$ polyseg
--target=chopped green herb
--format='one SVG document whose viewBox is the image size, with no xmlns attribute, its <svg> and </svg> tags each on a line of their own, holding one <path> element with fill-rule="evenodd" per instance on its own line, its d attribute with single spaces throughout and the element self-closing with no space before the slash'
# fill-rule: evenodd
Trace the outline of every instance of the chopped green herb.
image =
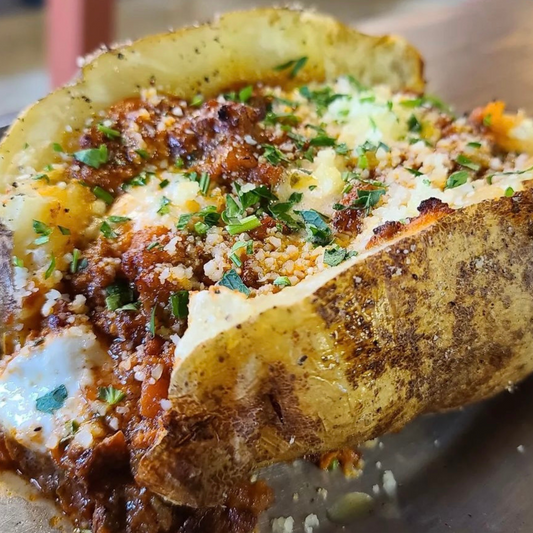
<svg viewBox="0 0 533 533">
<path fill-rule="evenodd" d="M 448 177 L 445 188 L 454 188 L 462 185 L 466 183 L 470 174 L 465 170 L 460 170 L 462 171 L 457 171 L 453 173 Z"/>
<path fill-rule="evenodd" d="M 250 241 L 237 241 L 231 248 L 232 252 L 235 252 L 243 248 L 245 248 L 248 255 L 252 254 L 254 245 L 252 240 L 248 240 Z"/>
<path fill-rule="evenodd" d="M 253 86 L 249 85 L 240 90 L 238 96 L 240 102 L 242 103 L 246 103 L 251 97 L 253 93 Z"/>
<path fill-rule="evenodd" d="M 317 185 L 310 185 L 308 188 L 309 191 L 312 191 L 316 189 L 317 187 Z"/>
<path fill-rule="evenodd" d="M 159 188 L 161 188 L 162 189 L 167 187 L 170 183 L 168 179 L 163 179 L 159 184 Z"/>
<path fill-rule="evenodd" d="M 111 386 L 105 387 L 99 387 L 98 392 L 98 399 L 105 402 L 111 406 L 115 405 L 120 402 L 126 398 L 126 394 L 122 391 Z"/>
<path fill-rule="evenodd" d="M 106 126 L 103 124 L 98 124 L 97 126 L 97 130 L 102 133 L 110 139 L 117 139 L 121 137 L 121 135 L 120 131 L 111 128 Z"/>
<path fill-rule="evenodd" d="M 508 187 L 505 191 L 505 196 L 507 197 L 511 197 L 513 196 L 515 191 L 514 190 L 512 187 Z"/>
<path fill-rule="evenodd" d="M 488 114 L 484 116 L 483 121 L 483 125 L 487 127 L 491 126 L 492 122 L 492 115 L 490 114 Z"/>
<path fill-rule="evenodd" d="M 59 143 L 53 143 L 52 146 L 54 151 L 60 153 L 64 152 L 64 151 L 62 147 Z"/>
<path fill-rule="evenodd" d="M 109 192 L 99 186 L 95 186 L 92 190 L 93 194 L 98 198 L 104 201 L 107 205 L 111 205 L 112 204 L 114 200 L 114 196 Z"/>
<path fill-rule="evenodd" d="M 58 225 L 58 228 L 62 235 L 71 235 L 71 233 L 70 229 L 62 226 Z"/>
<path fill-rule="evenodd" d="M 143 186 L 147 185 L 152 174 L 152 173 L 142 171 L 139 175 L 124 183 L 125 184 L 121 187 L 125 190 L 130 187 Z"/>
<path fill-rule="evenodd" d="M 70 272 L 74 274 L 78 271 L 78 267 L 80 255 L 80 250 L 78 249 L 74 249 L 72 255 L 72 261 L 70 265 Z"/>
<path fill-rule="evenodd" d="M 334 93 L 331 87 L 326 87 L 322 89 L 311 91 L 308 86 L 304 86 L 299 89 L 300 94 L 304 97 L 313 103 L 314 103 L 317 109 L 317 114 L 321 117 L 329 105 L 334 101 L 340 98 L 344 98 L 347 96 L 342 94 Z"/>
<path fill-rule="evenodd" d="M 205 222 L 199 221 L 194 224 L 194 228 L 197 234 L 200 235 L 204 235 L 208 232 L 209 227 Z"/>
<path fill-rule="evenodd" d="M 110 239 L 114 239 L 118 237 L 118 235 L 111 227 L 107 221 L 102 222 L 102 223 L 100 227 L 100 231 L 104 236 L 105 238 Z"/>
<path fill-rule="evenodd" d="M 358 168 L 362 169 L 363 170 L 367 169 L 369 165 L 367 155 L 364 153 L 359 155 L 357 163 Z"/>
<path fill-rule="evenodd" d="M 157 241 L 155 241 L 151 243 L 146 247 L 147 252 L 148 251 L 150 251 L 154 249 L 155 248 L 162 248 L 162 245 Z"/>
<path fill-rule="evenodd" d="M 195 107 L 200 107 L 204 101 L 204 99 L 203 95 L 199 94 L 196 94 L 191 101 L 190 106 Z"/>
<path fill-rule="evenodd" d="M 407 124 L 409 131 L 414 132 L 419 132 L 423 129 L 422 128 L 421 124 L 417 118 L 413 113 L 408 120 Z"/>
<path fill-rule="evenodd" d="M 273 285 L 283 287 L 290 286 L 292 285 L 290 279 L 286 276 L 280 276 L 273 281 Z"/>
<path fill-rule="evenodd" d="M 101 144 L 98 148 L 94 148 L 82 150 L 78 151 L 73 154 L 76 160 L 93 168 L 98 169 L 100 168 L 100 166 L 108 162 L 108 149 L 105 144 Z"/>
<path fill-rule="evenodd" d="M 466 146 L 473 148 L 479 148 L 483 145 L 479 142 L 470 142 L 466 144 L 468 145 Z"/>
<path fill-rule="evenodd" d="M 330 243 L 332 239 L 332 233 L 329 227 L 318 212 L 314 210 L 306 210 L 302 211 L 298 211 L 303 220 L 307 231 L 307 240 L 312 243 L 319 246 L 324 246 Z"/>
<path fill-rule="evenodd" d="M 423 173 L 418 170 L 417 170 L 413 168 L 407 168 L 406 166 L 406 170 L 415 176 L 418 176 L 416 177 L 423 175 Z"/>
<path fill-rule="evenodd" d="M 332 471 L 337 469 L 340 467 L 340 463 L 338 459 L 336 458 L 332 460 L 328 467 L 328 470 Z"/>
<path fill-rule="evenodd" d="M 249 297 L 250 291 L 243 282 L 239 274 L 233 269 L 229 269 L 231 270 L 225 272 L 222 278 L 218 284 L 227 288 L 238 291 Z"/>
<path fill-rule="evenodd" d="M 54 167 L 53 166 L 52 164 L 49 164 L 45 166 L 43 170 L 46 172 L 48 172 L 52 171 Z"/>
<path fill-rule="evenodd" d="M 336 140 L 325 133 L 319 132 L 315 137 L 309 140 L 310 146 L 323 147 L 336 146 Z"/>
<path fill-rule="evenodd" d="M 53 230 L 43 222 L 37 220 L 33 220 L 33 226 L 34 232 L 41 236 L 34 240 L 34 244 L 40 245 L 45 243 L 49 241 L 49 236 Z"/>
<path fill-rule="evenodd" d="M 344 206 L 340 204 L 335 204 L 334 207 L 337 210 L 342 210 L 350 208 L 361 209 L 365 209 L 367 214 L 369 213 L 370 209 L 376 205 L 381 197 L 387 190 L 383 188 L 376 188 L 378 189 L 366 190 L 357 190 L 357 197 L 350 206 Z"/>
<path fill-rule="evenodd" d="M 303 57 L 293 60 L 287 62 L 277 66 L 274 70 L 279 71 L 290 69 L 289 76 L 292 80 L 305 65 L 308 59 L 305 55 Z"/>
<path fill-rule="evenodd" d="M 299 118 L 295 115 L 291 113 L 280 113 L 268 112 L 263 122 L 267 125 L 274 125 L 278 123 L 286 125 L 294 126 L 298 124 Z"/>
<path fill-rule="evenodd" d="M 152 336 L 156 336 L 156 308 L 154 307 L 151 312 L 149 327 L 149 330 Z"/>
<path fill-rule="evenodd" d="M 330 266 L 336 266 L 348 259 L 357 255 L 357 252 L 350 252 L 343 248 L 336 245 L 328 248 L 324 251 L 324 263 Z"/>
<path fill-rule="evenodd" d="M 422 183 L 427 186 L 431 186 L 431 181 L 428 179 L 426 178 L 422 180 Z"/>
<path fill-rule="evenodd" d="M 204 171 L 201 175 L 199 182 L 199 186 L 201 191 L 204 196 L 207 195 L 210 183 L 210 177 L 208 173 Z"/>
<path fill-rule="evenodd" d="M 182 214 L 181 216 L 180 214 L 178 221 L 176 225 L 177 229 L 181 230 L 185 230 L 187 227 L 190 221 L 193 216 L 193 214 Z"/>
<path fill-rule="evenodd" d="M 256 228 L 262 224 L 256 215 L 251 215 L 240 220 L 236 223 L 232 223 L 226 226 L 226 230 L 228 231 L 230 235 L 235 235 L 241 233 L 250 231 Z"/>
<path fill-rule="evenodd" d="M 273 145 L 266 144 L 262 146 L 264 150 L 263 154 L 267 161 L 273 165 L 277 166 L 282 162 L 287 162 L 289 161 L 283 152 L 281 152 L 278 148 Z"/>
<path fill-rule="evenodd" d="M 229 258 L 235 266 L 240 267 L 242 266 L 242 262 L 238 256 L 237 257 L 236 253 L 231 253 L 229 256 Z"/>
<path fill-rule="evenodd" d="M 188 315 L 189 292 L 185 290 L 180 290 L 170 295 L 170 303 L 173 316 L 179 319 L 185 319 Z"/>
<path fill-rule="evenodd" d="M 171 202 L 167 197 L 163 196 L 160 203 L 160 206 L 157 212 L 160 215 L 164 215 L 169 213 L 170 211 L 170 206 Z"/>
<path fill-rule="evenodd" d="M 141 157 L 141 158 L 146 160 L 149 159 L 150 155 L 149 155 L 148 151 L 147 151 L 143 149 L 138 149 L 134 151 Z"/>
<path fill-rule="evenodd" d="M 345 143 L 339 143 L 341 144 L 337 144 L 335 148 L 336 153 L 340 155 L 345 155 L 349 153 L 349 148 L 347 144 Z"/>
<path fill-rule="evenodd" d="M 125 223 L 131 221 L 131 218 L 124 216 L 119 216 L 113 215 L 108 218 L 108 220 L 111 222 L 117 224 Z"/>
<path fill-rule="evenodd" d="M 424 100 L 421 96 L 419 98 L 403 100 L 399 102 L 401 106 L 408 108 L 413 108 L 421 106 L 423 104 Z"/>
<path fill-rule="evenodd" d="M 120 281 L 106 287 L 106 308 L 112 311 L 115 311 L 122 307 L 134 302 L 134 295 L 133 291 L 129 286 L 127 282 Z"/>
<path fill-rule="evenodd" d="M 13 266 L 21 268 L 25 267 L 24 266 L 23 260 L 17 257 L 18 256 L 13 256 L 12 258 L 12 262 Z"/>
<path fill-rule="evenodd" d="M 174 165 L 178 168 L 183 168 L 185 163 L 184 164 L 184 160 L 181 157 L 177 156 Z"/>
<path fill-rule="evenodd" d="M 490 185 L 492 185 L 493 181 L 494 174 L 490 175 L 489 174 L 486 178 L 487 183 Z"/>
<path fill-rule="evenodd" d="M 54 414 L 58 410 L 62 408 L 68 395 L 65 385 L 61 385 L 56 388 L 42 396 L 36 399 L 36 409 L 41 412 L 49 414 Z"/>
<path fill-rule="evenodd" d="M 123 311 L 138 311 L 138 310 L 140 306 L 140 302 L 132 302 L 116 309 L 116 311 L 122 312 Z"/>
<path fill-rule="evenodd" d="M 48 184 L 50 181 L 50 180 L 47 174 L 41 173 L 33 177 L 33 180 L 43 180 L 47 182 Z"/>
<path fill-rule="evenodd" d="M 350 83 L 358 92 L 362 92 L 368 89 L 365 85 L 364 85 L 352 75 L 347 75 L 346 77 Z"/>
<path fill-rule="evenodd" d="M 23 150 L 27 150 L 25 149 L 29 148 L 29 145 L 26 141 L 23 146 Z"/>
<path fill-rule="evenodd" d="M 456 162 L 462 166 L 474 171 L 476 172 L 482 167 L 477 163 L 473 162 L 471 159 L 466 156 L 462 154 L 461 154 L 456 158 Z"/>
</svg>

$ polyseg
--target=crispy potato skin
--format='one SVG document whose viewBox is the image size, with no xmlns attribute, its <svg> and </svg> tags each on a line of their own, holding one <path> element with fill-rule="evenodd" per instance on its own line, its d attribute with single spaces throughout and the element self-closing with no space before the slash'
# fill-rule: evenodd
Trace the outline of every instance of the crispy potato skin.
<svg viewBox="0 0 533 533">
<path fill-rule="evenodd" d="M 222 500 L 225 487 L 259 467 L 277 461 L 291 460 L 308 453 L 349 446 L 401 428 L 419 414 L 458 407 L 492 395 L 525 377 L 533 368 L 533 191 L 529 189 L 515 196 L 478 204 L 431 222 L 346 268 L 295 306 L 275 306 L 202 344 L 175 371 L 170 393 L 175 407 L 158 442 L 142 463 L 138 476 L 169 500 L 189 505 L 211 505 Z"/>
</svg>

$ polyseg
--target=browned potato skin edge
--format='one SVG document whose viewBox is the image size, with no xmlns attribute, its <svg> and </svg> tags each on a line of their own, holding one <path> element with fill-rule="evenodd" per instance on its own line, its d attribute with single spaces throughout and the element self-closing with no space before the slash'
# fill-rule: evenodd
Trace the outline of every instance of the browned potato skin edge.
<svg viewBox="0 0 533 533">
<path fill-rule="evenodd" d="M 272 308 L 198 346 L 174 375 L 171 393 L 174 409 L 159 440 L 141 463 L 138 475 L 149 486 L 173 502 L 194 506 L 214 505 L 223 501 L 226 488 L 259 467 L 274 462 L 292 460 L 305 454 L 354 445 L 400 428 L 418 415 L 462 406 L 491 396 L 528 375 L 533 369 L 533 190 L 529 188 L 515 196 L 482 203 L 460 210 L 350 266 L 295 306 Z"/>
</svg>

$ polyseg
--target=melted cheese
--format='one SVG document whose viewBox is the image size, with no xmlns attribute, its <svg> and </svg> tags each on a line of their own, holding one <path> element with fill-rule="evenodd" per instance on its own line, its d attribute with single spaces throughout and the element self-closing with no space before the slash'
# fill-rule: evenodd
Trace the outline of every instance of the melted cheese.
<svg viewBox="0 0 533 533">
<path fill-rule="evenodd" d="M 84 396 L 84 388 L 94 384 L 95 372 L 105 359 L 106 353 L 101 347 L 94 334 L 87 326 L 67 328 L 56 334 L 49 334 L 41 345 L 24 346 L 6 365 L 0 377 L 0 426 L 8 435 L 32 450 L 42 452 L 56 447 L 60 440 L 69 434 L 68 424 L 74 420 L 80 424 L 93 414 Z M 36 407 L 36 400 L 62 385 L 66 387 L 68 395 L 62 407 L 52 414 L 39 411 Z"/>
</svg>

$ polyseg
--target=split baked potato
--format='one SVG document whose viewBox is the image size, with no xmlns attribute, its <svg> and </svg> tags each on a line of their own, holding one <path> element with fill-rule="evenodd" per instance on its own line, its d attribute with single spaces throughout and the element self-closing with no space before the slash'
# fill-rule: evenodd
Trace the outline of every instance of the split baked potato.
<svg viewBox="0 0 533 533">
<path fill-rule="evenodd" d="M 533 122 L 522 114 L 506 115 L 500 101 L 474 111 L 470 117 L 456 118 L 439 100 L 424 94 L 421 59 L 415 49 L 398 37 L 367 37 L 325 16 L 287 9 L 267 9 L 226 15 L 211 24 L 147 38 L 96 54 L 83 68 L 79 79 L 35 104 L 18 118 L 0 145 L 0 216 L 5 229 L 0 237 L 4 355 L 0 368 L 0 463 L 35 479 L 71 513 L 78 526 L 100 531 L 136 531 L 135 519 L 156 533 L 175 530 L 184 519 L 173 505 L 201 508 L 236 504 L 231 491 L 261 466 L 357 444 L 402 427 L 419 414 L 455 408 L 487 397 L 522 379 L 533 370 L 531 321 L 533 317 L 532 168 Z"/>
</svg>

